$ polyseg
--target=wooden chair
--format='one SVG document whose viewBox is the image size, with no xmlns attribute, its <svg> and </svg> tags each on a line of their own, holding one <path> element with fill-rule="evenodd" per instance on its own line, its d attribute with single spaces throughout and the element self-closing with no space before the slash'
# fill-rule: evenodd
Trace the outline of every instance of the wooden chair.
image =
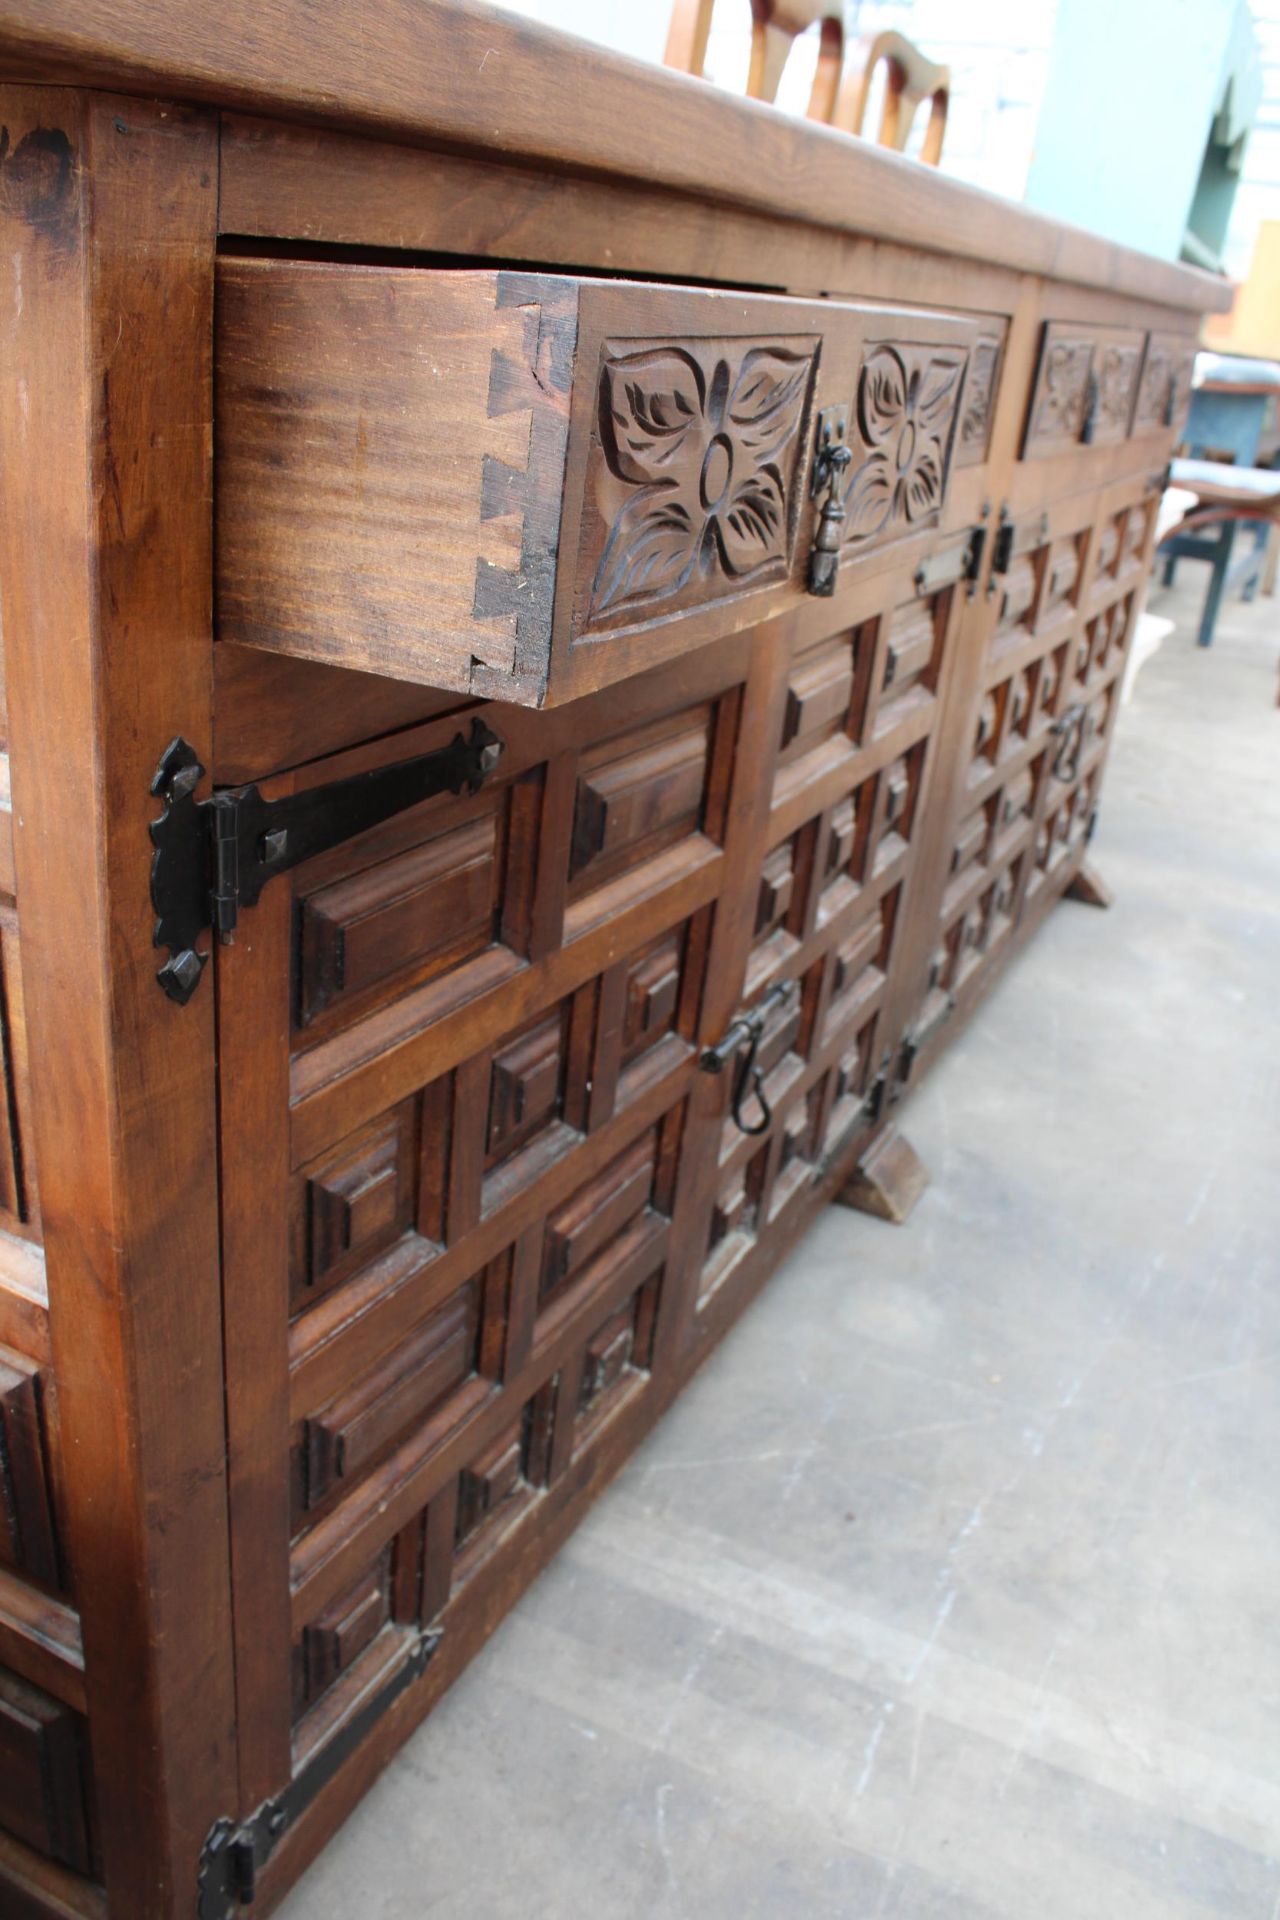
<svg viewBox="0 0 1280 1920">
<path fill-rule="evenodd" d="M 840 84 L 844 46 L 843 11 L 841 0 L 750 0 L 752 19 L 751 59 L 746 91 L 748 97 L 773 102 L 794 41 L 813 24 L 820 27 L 818 62 L 806 116 L 827 125 L 833 122 Z M 705 59 L 715 0 L 675 0 L 664 58 L 668 66 L 702 78 Z"/>
<path fill-rule="evenodd" d="M 849 50 L 846 75 L 832 123 L 845 130 L 861 136 L 875 70 L 883 62 L 886 66 L 885 91 L 877 140 L 879 144 L 902 152 L 907 144 L 918 106 L 927 99 L 932 102 L 921 159 L 926 164 L 937 166 L 940 161 L 950 98 L 950 68 L 929 61 L 917 46 L 896 31 L 888 30 L 860 41 Z"/>
<path fill-rule="evenodd" d="M 773 102 L 795 40 L 813 24 L 821 30 L 818 60 L 806 116 L 860 135 L 875 71 L 882 62 L 887 66 L 884 102 L 877 142 L 900 151 L 906 147 L 918 105 L 927 98 L 932 102 L 922 159 L 935 167 L 940 160 L 951 86 L 949 69 L 929 61 L 913 43 L 893 30 L 865 38 L 845 54 L 841 0 L 751 0 L 752 45 L 747 97 Z M 667 66 L 702 77 L 715 0 L 675 0 L 664 59 Z"/>
</svg>

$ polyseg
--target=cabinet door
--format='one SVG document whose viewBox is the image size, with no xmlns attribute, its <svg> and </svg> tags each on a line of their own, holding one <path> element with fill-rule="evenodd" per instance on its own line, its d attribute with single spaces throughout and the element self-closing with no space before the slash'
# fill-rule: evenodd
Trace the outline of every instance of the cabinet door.
<svg viewBox="0 0 1280 1920">
<path fill-rule="evenodd" d="M 977 669 L 953 719 L 956 765 L 950 777 L 950 812 L 939 806 L 941 860 L 923 961 L 916 977 L 895 1095 L 914 1080 L 937 1048 L 952 1012 L 970 1009 L 1021 936 L 1067 884 L 1080 865 L 1097 802 L 1102 769 L 1117 715 L 1121 678 L 1151 556 L 1158 485 L 1140 477 L 1024 513 L 1008 522 L 987 593 L 972 609 L 967 643 L 976 651 Z"/>
<path fill-rule="evenodd" d="M 439 1630 L 439 1649 L 393 1723 L 402 1730 L 458 1670 L 526 1580 L 846 1169 L 875 1124 L 874 1088 L 893 1029 L 907 900 L 925 843 L 934 747 L 968 586 L 969 529 L 889 539 L 873 565 L 841 567 L 836 594 L 565 707 L 536 714 L 511 705 L 472 706 L 261 784 L 268 801 L 434 748 L 480 717 L 504 747 L 495 771 L 474 794 L 431 799 L 269 883 L 215 963 L 219 1013 L 226 1337 L 242 1814 L 321 1761 L 371 1699 L 389 1698 Z M 699 1071 L 700 1052 L 785 982 L 793 991 L 770 1017 L 756 1053 L 769 1116 L 749 1135 L 731 1119 L 733 1075 Z"/>
<path fill-rule="evenodd" d="M 228 1382 L 240 1732 L 246 1813 L 326 1748 L 361 1702 L 393 1686 L 442 1622 L 448 1629 L 418 1701 L 467 1657 L 524 1577 L 514 1570 L 599 1470 L 599 1445 L 644 1415 L 679 1259 L 672 1228 L 714 915 L 725 884 L 730 788 L 752 643 L 744 638 L 555 714 L 475 707 L 263 785 L 269 798 L 432 749 L 480 716 L 503 744 L 498 770 L 475 793 L 424 802 L 272 882 L 218 957 Z"/>
</svg>

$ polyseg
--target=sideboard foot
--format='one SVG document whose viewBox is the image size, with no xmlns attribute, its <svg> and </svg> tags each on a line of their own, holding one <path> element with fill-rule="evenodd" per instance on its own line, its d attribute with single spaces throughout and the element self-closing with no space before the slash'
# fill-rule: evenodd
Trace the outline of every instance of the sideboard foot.
<svg viewBox="0 0 1280 1920">
<path fill-rule="evenodd" d="M 1082 865 L 1075 876 L 1065 889 L 1065 897 L 1072 899 L 1096 908 L 1108 909 L 1112 906 L 1114 898 L 1112 890 L 1093 867 L 1087 863 Z"/>
<path fill-rule="evenodd" d="M 873 1143 L 846 1183 L 835 1196 L 835 1203 L 869 1213 L 894 1224 L 904 1224 L 929 1182 L 929 1173 L 908 1140 L 894 1128 L 890 1128 Z"/>
</svg>

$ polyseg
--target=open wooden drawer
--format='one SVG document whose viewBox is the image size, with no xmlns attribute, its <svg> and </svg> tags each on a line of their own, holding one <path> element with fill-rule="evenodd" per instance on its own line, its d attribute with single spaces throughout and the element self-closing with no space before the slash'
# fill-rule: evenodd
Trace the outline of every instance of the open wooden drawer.
<svg viewBox="0 0 1280 1920">
<path fill-rule="evenodd" d="M 845 435 L 841 569 L 902 540 L 927 541 L 948 516 L 951 469 L 974 492 L 998 385 L 1002 324 L 989 318 L 545 274 L 229 258 L 221 263 L 218 294 L 216 463 L 219 636 L 263 648 L 532 706 L 575 698 L 793 606 L 805 596 L 814 526 L 813 449 L 822 425 Z"/>
</svg>

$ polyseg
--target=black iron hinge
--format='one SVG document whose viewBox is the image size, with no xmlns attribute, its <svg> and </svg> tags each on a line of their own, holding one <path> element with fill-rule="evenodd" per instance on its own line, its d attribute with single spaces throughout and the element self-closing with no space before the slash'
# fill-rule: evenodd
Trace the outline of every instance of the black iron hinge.
<svg viewBox="0 0 1280 1920">
<path fill-rule="evenodd" d="M 375 1691 L 279 1795 L 263 1803 L 248 1819 L 239 1822 L 224 1816 L 211 1827 L 200 1856 L 197 1878 L 197 1920 L 233 1920 L 256 1901 L 258 1876 L 285 1835 L 399 1697 L 423 1674 L 441 1639 L 441 1629 L 419 1630 L 392 1676 Z"/>
<path fill-rule="evenodd" d="M 759 1044 L 770 1014 L 790 1000 L 796 991 L 796 981 L 784 981 L 771 988 L 750 1012 L 735 1019 L 718 1045 L 705 1047 L 699 1058 L 699 1066 L 705 1072 L 719 1074 L 737 1057 L 731 1094 L 731 1115 L 739 1130 L 750 1137 L 766 1132 L 772 1120 L 772 1111 L 766 1096 L 763 1071 L 757 1061 Z M 754 1094 L 758 1109 L 757 1117 L 750 1121 L 743 1116 L 747 1094 Z"/>
<path fill-rule="evenodd" d="M 164 814 L 152 824 L 151 900 L 156 914 L 153 944 L 171 951 L 156 977 L 166 996 L 185 1006 L 198 985 L 209 955 L 196 950 L 200 935 L 209 927 L 224 944 L 232 940 L 241 910 L 255 905 L 267 881 L 438 793 L 476 792 L 499 762 L 504 744 L 480 719 L 473 719 L 469 735 L 458 733 L 445 748 L 271 801 L 264 800 L 256 784 L 220 790 L 200 801 L 194 795 L 205 771 L 194 749 L 179 735 L 163 753 L 149 790 L 164 800 Z"/>
</svg>

